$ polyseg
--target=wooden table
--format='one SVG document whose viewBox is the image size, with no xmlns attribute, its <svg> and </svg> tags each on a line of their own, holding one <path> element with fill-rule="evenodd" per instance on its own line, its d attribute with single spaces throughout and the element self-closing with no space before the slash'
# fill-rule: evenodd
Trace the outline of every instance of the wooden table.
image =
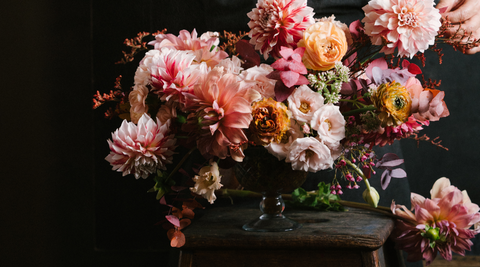
<svg viewBox="0 0 480 267">
<path fill-rule="evenodd" d="M 259 209 L 245 208 L 232 207 L 213 208 L 206 211 L 204 215 L 185 230 L 186 242 L 185 246 L 181 248 L 179 267 L 202 266 L 212 267 L 217 266 L 287 266 L 291 267 L 298 266 L 350 266 L 354 267 L 365 266 L 404 266 L 403 260 L 399 252 L 394 250 L 392 242 L 387 239 L 394 226 L 393 220 L 383 215 L 363 210 L 351 208 L 345 212 L 325 212 L 307 211 L 289 208 L 284 212 L 286 216 L 303 224 L 303 228 L 288 232 L 272 232 L 268 233 L 246 232 L 240 227 L 260 214 Z"/>
</svg>

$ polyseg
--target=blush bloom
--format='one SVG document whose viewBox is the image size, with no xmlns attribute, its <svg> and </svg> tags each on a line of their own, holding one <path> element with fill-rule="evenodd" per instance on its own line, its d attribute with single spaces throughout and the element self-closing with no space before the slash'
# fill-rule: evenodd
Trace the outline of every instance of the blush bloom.
<svg viewBox="0 0 480 267">
<path fill-rule="evenodd" d="M 381 52 L 388 54 L 392 54 L 397 47 L 398 49 L 398 55 L 412 58 L 417 52 L 424 52 L 429 46 L 434 44 L 437 33 L 441 25 L 440 21 L 441 17 L 439 10 L 434 7 L 434 0 L 392 0 L 388 1 L 376 0 L 371 0 L 363 9 L 365 13 L 365 17 L 362 21 L 365 25 L 365 33 L 370 36 L 371 40 L 374 45 L 383 45 L 385 40 L 388 42 Z"/>
<path fill-rule="evenodd" d="M 177 50 L 186 51 L 191 51 L 195 56 L 195 63 L 205 62 L 208 66 L 213 68 L 215 66 L 223 59 L 228 57 L 228 54 L 224 51 L 218 48 L 219 41 L 217 33 L 207 32 L 203 34 L 199 39 L 195 28 L 191 33 L 185 30 L 180 31 L 179 36 L 176 36 L 172 34 L 160 34 L 156 36 L 154 41 L 150 42 L 149 44 L 154 46 L 155 49 L 159 50 L 164 47 L 166 47 Z"/>
<path fill-rule="evenodd" d="M 414 261 L 425 259 L 427 265 L 431 263 L 439 252 L 442 257 L 448 260 L 452 260 L 452 252 L 465 256 L 465 250 L 469 250 L 473 243 L 469 240 L 474 237 L 479 231 L 478 227 L 471 229 L 472 226 L 478 224 L 480 220 L 479 206 L 471 202 L 466 191 L 461 191 L 457 188 L 450 185 L 450 181 L 446 178 L 440 178 L 435 183 L 431 191 L 431 200 L 415 193 L 411 193 L 411 202 L 414 213 L 408 210 L 405 206 L 392 204 L 391 208 L 393 213 L 404 219 L 397 222 L 397 226 L 399 230 L 396 234 L 396 241 L 400 248 L 409 254 L 408 259 Z"/>
<path fill-rule="evenodd" d="M 292 48 L 296 48 L 296 44 L 302 37 L 302 32 L 309 26 L 314 23 L 313 13 L 313 9 L 307 6 L 307 0 L 259 0 L 255 8 L 246 15 L 251 19 L 248 25 L 251 30 L 249 34 L 251 44 L 255 45 L 255 49 L 260 51 L 266 60 L 270 54 L 275 58 L 280 58 L 279 51 L 282 46 Z"/>
<path fill-rule="evenodd" d="M 327 144 L 331 144 L 333 145 L 339 143 L 345 136 L 345 120 L 343 116 L 338 107 L 330 103 L 330 104 L 325 105 L 314 113 L 312 117 L 311 127 L 318 132 L 318 136 L 321 140 Z"/>
<path fill-rule="evenodd" d="M 315 172 L 329 168 L 331 168 L 333 164 L 333 159 L 331 155 L 330 149 L 324 144 L 318 140 L 312 137 L 297 138 L 290 146 L 290 150 L 285 160 L 287 162 L 291 162 L 292 169 L 296 170 L 300 170 L 308 172 Z"/>
<path fill-rule="evenodd" d="M 162 125 L 157 119 L 157 123 L 147 115 L 145 113 L 140 119 L 137 126 L 131 122 L 123 121 L 121 127 L 112 134 L 112 140 L 107 140 L 111 151 L 106 158 L 113 167 L 112 169 L 123 173 L 123 176 L 130 174 L 134 174 L 135 178 L 147 178 L 150 174 L 155 173 L 157 169 L 161 169 L 166 170 L 166 164 L 172 163 L 176 140 L 169 132 L 170 121 Z"/>
<path fill-rule="evenodd" d="M 313 92 L 307 85 L 302 85 L 294 90 L 292 94 L 287 98 L 289 110 L 292 112 L 293 117 L 298 121 L 307 123 L 311 121 L 313 114 L 323 106 L 324 106 L 324 99 L 321 93 Z"/>
<path fill-rule="evenodd" d="M 442 91 L 430 89 L 424 89 L 418 79 L 411 77 L 407 82 L 405 87 L 406 87 L 410 94 L 412 99 L 412 106 L 411 111 L 416 119 L 420 121 L 438 121 L 440 118 L 449 116 L 450 114 L 445 102 L 443 100 L 445 93 Z"/>
<path fill-rule="evenodd" d="M 190 108 L 195 111 L 189 114 L 188 119 L 190 123 L 186 126 L 192 131 L 198 131 L 198 137 L 197 144 L 200 151 L 204 155 L 208 154 L 216 156 L 222 159 L 228 157 L 229 145 L 237 145 L 248 140 L 244 132 L 249 126 L 252 117 L 251 113 L 252 111 L 251 104 L 254 99 L 258 99 L 258 93 L 243 82 L 238 81 L 236 75 L 224 72 L 222 67 L 212 69 L 207 75 L 202 76 L 198 83 L 194 86 L 194 92 L 191 97 L 192 105 Z M 198 127 L 200 125 L 200 129 L 194 129 Z"/>
</svg>

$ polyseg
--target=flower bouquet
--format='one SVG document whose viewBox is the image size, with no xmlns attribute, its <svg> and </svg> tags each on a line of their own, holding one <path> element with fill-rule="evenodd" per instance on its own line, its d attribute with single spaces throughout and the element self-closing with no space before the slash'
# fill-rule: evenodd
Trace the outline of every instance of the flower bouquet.
<svg viewBox="0 0 480 267">
<path fill-rule="evenodd" d="M 435 9 L 433 0 L 421 1 L 413 0 L 399 1 L 372 0 L 364 7 L 365 19 L 346 25 L 332 17 L 314 18 L 313 9 L 307 6 L 305 0 L 260 0 L 248 15 L 249 33 L 205 32 L 199 36 L 196 31 L 183 30 L 177 35 L 161 31 L 151 35 L 155 38 L 147 43 L 150 33 L 141 33 L 135 38 L 125 42 L 132 50 L 124 53 L 123 63 L 135 62 L 135 56 L 142 55 L 135 72 L 133 84 L 123 85 L 120 76 L 114 89 L 108 94 L 97 92 L 94 97 L 94 108 L 108 102 L 115 104 L 106 113 L 107 118 L 117 116 L 125 120 L 108 141 L 111 152 L 106 158 L 117 172 L 134 175 L 136 179 L 152 177 L 155 184 L 151 190 L 156 193 L 160 203 L 170 208 L 166 220 L 171 228 L 168 233 L 172 246 L 179 247 L 186 241 L 181 229 L 190 224 L 201 197 L 212 203 L 216 200 L 215 191 L 222 188 L 219 166 L 231 166 L 242 163 L 249 149 L 267 150 L 269 156 L 288 164 L 293 170 L 311 173 L 332 168 L 336 174 L 328 188 L 330 195 L 342 195 L 344 188 L 357 189 L 362 181 L 368 187 L 363 194 L 365 201 L 373 207 L 377 206 L 379 195 L 367 180 L 376 169 L 382 169 L 381 183 L 384 190 L 392 178 L 406 178 L 406 172 L 396 167 L 404 161 L 394 154 L 376 155 L 372 148 L 386 145 L 405 138 L 428 141 L 440 147 L 440 142 L 418 134 L 431 123 L 449 115 L 442 91 L 435 89 L 440 83 L 425 80 L 420 67 L 411 61 L 415 58 L 424 63 L 424 50 L 431 49 L 442 55 L 436 44 L 442 41 L 462 50 L 479 44 L 476 40 L 460 42 L 458 36 L 445 37 L 450 22 L 441 18 L 441 10 Z M 462 253 L 472 245 L 469 239 L 479 231 L 468 229 L 480 220 L 479 208 L 443 179 L 434 186 L 431 200 L 414 195 L 412 206 L 417 213 L 412 213 L 403 206 L 392 205 L 391 212 L 399 218 L 399 245 L 417 259 L 424 258 L 431 262 L 439 250 L 444 258 L 451 258 L 451 252 Z M 186 173 L 182 166 L 196 150 L 203 158 L 196 175 L 186 180 L 179 178 L 179 173 Z M 178 205 L 169 202 L 169 194 L 179 195 L 187 192 Z M 174 157 L 182 146 L 183 158 L 174 163 Z"/>
</svg>

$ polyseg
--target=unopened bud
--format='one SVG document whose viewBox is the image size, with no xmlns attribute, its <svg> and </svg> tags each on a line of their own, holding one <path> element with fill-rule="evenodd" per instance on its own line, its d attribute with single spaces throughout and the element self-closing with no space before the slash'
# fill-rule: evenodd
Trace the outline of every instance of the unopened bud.
<svg viewBox="0 0 480 267">
<path fill-rule="evenodd" d="M 376 208 L 378 205 L 378 204 L 380 197 L 376 189 L 372 187 L 370 187 L 365 190 L 362 195 L 364 200 L 370 205 Z"/>
</svg>

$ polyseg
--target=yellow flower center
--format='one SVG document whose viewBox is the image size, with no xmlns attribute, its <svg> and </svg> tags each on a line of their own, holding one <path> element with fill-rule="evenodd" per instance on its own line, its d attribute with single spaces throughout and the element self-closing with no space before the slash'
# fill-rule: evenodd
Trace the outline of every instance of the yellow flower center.
<svg viewBox="0 0 480 267">
<path fill-rule="evenodd" d="M 328 126 L 328 130 L 329 132 L 332 128 L 332 124 L 329 119 L 327 119 L 324 121 Z"/>
<path fill-rule="evenodd" d="M 310 104 L 307 102 L 302 102 L 299 108 L 300 111 L 305 114 L 309 112 L 310 108 Z"/>
</svg>

